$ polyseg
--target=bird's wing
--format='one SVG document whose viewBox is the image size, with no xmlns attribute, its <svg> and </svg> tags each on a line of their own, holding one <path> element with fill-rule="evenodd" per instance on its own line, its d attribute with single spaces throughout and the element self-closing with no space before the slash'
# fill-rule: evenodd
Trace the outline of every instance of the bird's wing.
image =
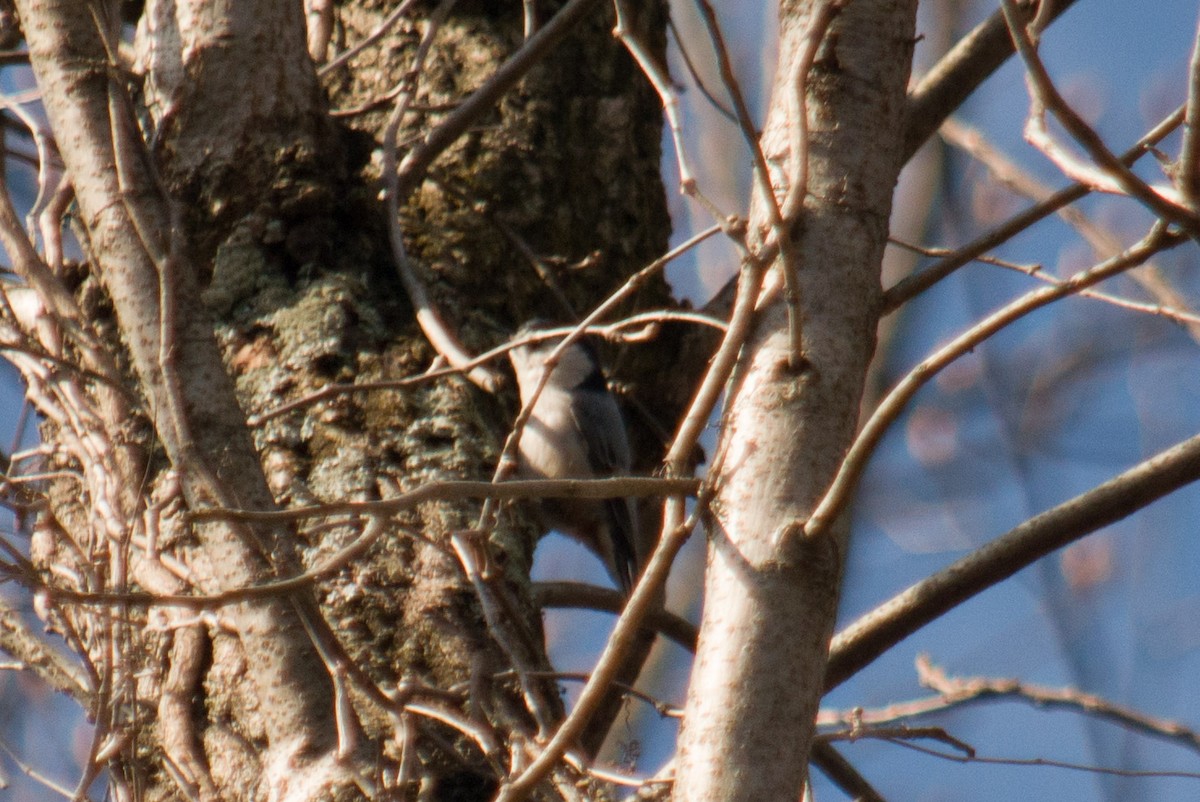
<svg viewBox="0 0 1200 802">
<path fill-rule="evenodd" d="M 624 427 L 624 422 L 615 400 L 606 389 L 597 392 L 589 391 L 587 396 L 572 405 L 573 418 L 586 444 L 588 462 L 595 476 L 602 477 L 628 474 L 632 465 L 625 431 L 601 437 L 607 426 L 615 424 Z M 623 589 L 628 594 L 639 571 L 637 551 L 634 546 L 637 535 L 637 525 L 635 509 L 628 498 L 604 499 L 604 508 L 613 548 L 614 566 Z"/>
</svg>

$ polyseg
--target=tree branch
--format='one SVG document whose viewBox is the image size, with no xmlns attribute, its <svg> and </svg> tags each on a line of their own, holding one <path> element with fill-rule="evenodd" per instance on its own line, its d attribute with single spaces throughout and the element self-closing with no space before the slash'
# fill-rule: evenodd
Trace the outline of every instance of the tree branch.
<svg viewBox="0 0 1200 802">
<path fill-rule="evenodd" d="M 901 640 L 973 596 L 1001 582 L 1041 558 L 1086 535 L 1131 515 L 1170 493 L 1200 479 L 1200 436 L 1196 436 L 1160 453 L 1096 487 L 1026 521 L 995 540 L 925 580 L 920 581 L 846 627 L 833 639 L 825 685 L 826 693 L 845 681 Z"/>
<path fill-rule="evenodd" d="M 25 669 L 33 673 L 53 689 L 72 698 L 85 709 L 90 709 L 92 692 L 85 674 L 76 666 L 52 648 L 24 622 L 20 613 L 4 601 L 0 599 L 0 649 L 20 662 Z"/>
<path fill-rule="evenodd" d="M 1158 252 L 1181 245 L 1182 237 L 1164 233 L 1165 225 L 1160 223 L 1142 240 L 1122 253 L 1055 285 L 1032 291 L 994 312 L 942 347 L 907 374 L 877 407 L 854 440 L 825 496 L 804 525 L 805 535 L 810 537 L 823 531 L 837 519 L 855 491 L 859 478 L 876 446 L 919 389 L 947 365 L 1009 325 L 1036 310 L 1143 263 Z"/>
<path fill-rule="evenodd" d="M 1003 13 L 996 11 L 964 37 L 930 70 L 925 74 L 909 94 L 904 139 L 904 157 L 906 162 L 916 151 L 965 100 L 981 84 L 1015 52 Z M 1017 6 L 1030 17 L 1035 7 L 1047 22 L 1056 18 L 1073 5 L 1075 0 L 1023 0 Z"/>
<path fill-rule="evenodd" d="M 493 76 L 466 99 L 410 151 L 400 164 L 396 187 L 397 201 L 402 202 L 417 186 L 434 160 L 487 111 L 530 69 L 552 48 L 562 40 L 598 0 L 571 0 L 568 4 L 526 41 L 524 45 L 496 70 Z"/>
<path fill-rule="evenodd" d="M 884 292 L 883 314 L 894 312 L 907 301 L 924 291 L 969 262 L 1072 203 L 1086 196 L 1092 190 L 1088 186 L 1078 183 L 1060 190 L 1045 200 L 1016 215 L 1006 223 L 985 234 L 937 263 L 896 283 Z M 1153 146 L 1177 128 L 1184 118 L 1184 107 L 1181 107 L 1158 124 L 1121 156 L 1123 162 L 1131 165 Z"/>
</svg>

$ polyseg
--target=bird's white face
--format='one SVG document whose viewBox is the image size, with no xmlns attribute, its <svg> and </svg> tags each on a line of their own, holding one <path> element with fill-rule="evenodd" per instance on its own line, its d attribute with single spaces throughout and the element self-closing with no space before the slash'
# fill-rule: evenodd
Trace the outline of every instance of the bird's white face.
<svg viewBox="0 0 1200 802">
<path fill-rule="evenodd" d="M 509 354 L 517 379 L 522 403 L 527 403 L 529 396 L 540 381 L 545 361 L 558 345 L 559 340 L 545 340 L 513 349 Z M 547 389 L 570 390 L 580 385 L 596 368 L 594 361 L 585 348 L 578 345 L 572 345 L 562 353 L 551 377 L 547 384 Z"/>
<path fill-rule="evenodd" d="M 540 379 L 544 359 L 550 352 L 543 348 L 541 343 L 535 343 L 530 345 L 521 346 L 510 351 L 509 355 L 517 380 L 522 404 L 527 403 L 529 396 Z"/>
</svg>

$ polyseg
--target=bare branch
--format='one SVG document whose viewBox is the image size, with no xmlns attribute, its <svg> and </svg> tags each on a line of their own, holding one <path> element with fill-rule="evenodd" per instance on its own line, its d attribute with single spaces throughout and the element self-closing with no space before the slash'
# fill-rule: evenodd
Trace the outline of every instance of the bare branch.
<svg viewBox="0 0 1200 802">
<path fill-rule="evenodd" d="M 1188 95 L 1186 105 L 1186 121 L 1178 166 L 1178 182 L 1184 198 L 1193 210 L 1200 207 L 1200 29 L 1198 27 L 1189 68 Z"/>
<path fill-rule="evenodd" d="M 665 583 L 675 557 L 689 537 L 696 523 L 697 513 L 673 530 L 665 533 L 649 560 L 634 588 L 592 672 L 574 707 L 556 731 L 553 737 L 523 772 L 502 787 L 496 802 L 516 802 L 527 797 L 573 745 L 608 692 L 609 686 L 623 663 L 625 655 L 652 611 L 659 606 L 661 589 Z M 696 503 L 697 511 L 705 511 L 713 492 L 705 487 Z M 665 521 L 673 519 L 669 512 L 663 516 Z"/>
<path fill-rule="evenodd" d="M 336 56 L 333 60 L 323 65 L 318 71 L 319 76 L 324 77 L 333 71 L 343 66 L 367 48 L 373 46 L 381 39 L 417 4 L 418 0 L 403 0 L 367 37 Z"/>
<path fill-rule="evenodd" d="M 1036 51 L 1036 45 L 1012 0 L 1002 0 L 1004 14 L 1017 49 L 1025 63 L 1031 101 L 1030 111 L 1026 129 L 1027 137 L 1071 177 L 1103 191 L 1124 192 L 1139 201 L 1163 220 L 1177 223 L 1200 239 L 1200 215 L 1180 205 L 1171 197 L 1176 191 L 1161 191 L 1149 186 L 1109 149 L 1100 137 L 1065 101 L 1052 82 Z M 1063 149 L 1057 147 L 1045 126 L 1045 110 L 1051 111 L 1069 132 L 1091 156 L 1099 170 L 1081 164 Z"/>
<path fill-rule="evenodd" d="M 724 117 L 730 121 L 736 123 L 737 119 L 736 115 L 719 100 L 707 86 L 698 71 L 690 55 L 688 46 L 675 22 L 674 15 L 668 19 L 668 29 L 678 48 L 686 69 L 693 82 L 710 105 L 714 108 Z"/>
<path fill-rule="evenodd" d="M 1200 751 L 1200 734 L 1178 722 L 1158 718 L 1112 702 L 1102 697 L 1073 688 L 1057 688 L 1021 682 L 1017 680 L 980 677 L 953 678 L 948 676 L 924 654 L 916 659 L 920 683 L 938 693 L 937 699 L 945 706 L 958 705 L 982 699 L 1013 699 L 1026 702 L 1040 709 L 1064 709 L 1073 710 L 1113 722 L 1132 731 L 1172 741 L 1196 751 Z"/>
<path fill-rule="evenodd" d="M 883 314 L 894 312 L 906 302 L 964 265 L 1071 203 L 1087 195 L 1092 190 L 1083 184 L 1078 183 L 1059 191 L 1046 200 L 1013 217 L 1010 221 L 989 232 L 937 264 L 899 281 L 885 292 L 883 302 Z M 1183 121 L 1184 108 L 1180 107 L 1156 126 L 1120 158 L 1124 163 L 1131 164 L 1145 154 L 1150 147 L 1168 135 Z"/>
<path fill-rule="evenodd" d="M 912 700 L 895 702 L 879 708 L 865 709 L 860 707 L 844 710 L 823 709 L 818 719 L 819 726 L 847 726 L 857 730 L 929 715 L 980 702 L 1012 700 L 1025 702 L 1039 709 L 1063 709 L 1111 721 L 1132 731 L 1174 742 L 1194 751 L 1200 751 L 1200 733 L 1178 722 L 1154 717 L 1140 711 L 1116 704 L 1094 694 L 1086 693 L 1075 688 L 1055 688 L 1027 683 L 1011 678 L 973 677 L 955 678 L 949 676 L 925 654 L 919 654 L 915 660 L 920 685 L 935 691 L 936 695 Z"/>
<path fill-rule="evenodd" d="M 406 156 L 400 164 L 396 188 L 397 198 L 406 198 L 417 186 L 434 160 L 486 112 L 530 69 L 536 64 L 549 49 L 557 45 L 584 16 L 598 0 L 572 0 L 526 41 L 524 45 L 505 62 L 487 82 L 468 97 L 438 125 Z"/>
<path fill-rule="evenodd" d="M 955 747 L 955 753 L 947 753 L 919 745 L 908 739 L 909 733 L 901 732 L 894 736 L 884 734 L 877 736 L 870 731 L 862 733 L 861 737 L 878 737 L 882 740 L 913 751 L 958 763 L 967 764 L 974 763 L 991 765 L 1059 768 L 1083 773 L 1132 778 L 1171 778 L 1200 779 L 1200 773 L 1194 772 L 1155 770 L 1130 770 L 1042 758 L 1020 759 L 982 756 L 975 753 L 974 748 L 965 754 L 961 747 Z"/>
<path fill-rule="evenodd" d="M 495 392 L 500 386 L 500 377 L 484 365 L 464 368 L 472 360 L 433 303 L 417 275 L 407 253 L 400 224 L 400 179 L 396 165 L 398 131 L 410 104 L 417 91 L 417 83 L 423 63 L 429 52 L 440 26 L 457 0 L 443 0 L 435 9 L 414 55 L 412 66 L 405 76 L 392 114 L 382 136 L 384 192 L 389 240 L 398 275 L 415 310 L 417 320 L 431 345 L 454 368 L 463 370 L 476 385 L 489 392 Z"/>
<path fill-rule="evenodd" d="M 554 725 L 561 717 L 562 707 L 552 683 L 545 682 L 545 672 L 549 669 L 537 637 L 515 611 L 516 607 L 497 572 L 491 568 L 478 532 L 459 532 L 452 535 L 451 541 L 455 552 L 480 601 L 489 631 L 505 654 L 518 678 L 526 706 L 537 725 L 537 738 L 542 741 L 548 737 Z"/>
<path fill-rule="evenodd" d="M 1013 44 L 1002 12 L 996 11 L 986 20 L 961 39 L 917 84 L 909 95 L 904 145 L 905 162 L 937 130 L 941 123 L 957 110 L 971 93 L 1014 53 Z M 1036 6 L 1040 18 L 1044 15 L 1052 20 L 1073 5 L 1076 0 L 1022 0 L 1018 6 L 1026 15 Z"/>
<path fill-rule="evenodd" d="M 1052 196 L 1052 191 L 1007 158 L 987 140 L 981 132 L 952 118 L 942 126 L 941 135 L 984 163 L 1000 182 L 1011 189 L 1037 202 L 1044 202 Z M 1079 294 L 1127 309 L 1166 317 L 1186 325 L 1194 340 L 1200 341 L 1200 317 L 1187 310 L 1187 300 L 1172 286 L 1152 261 L 1129 273 L 1132 279 L 1159 302 L 1155 305 L 1144 304 L 1089 289 Z M 1110 229 L 1095 222 L 1079 209 L 1064 207 L 1056 213 L 1076 229 L 1087 242 L 1098 259 L 1109 258 L 1122 250 L 1121 242 Z M 1031 270 L 1020 269 L 1027 274 L 1050 283 L 1057 283 L 1057 279 L 1036 268 Z M 1012 267 L 996 259 L 995 264 Z"/>
<path fill-rule="evenodd" d="M 859 773 L 850 762 L 827 742 L 819 738 L 814 743 L 810 757 L 811 763 L 824 774 L 856 802 L 884 802 L 884 798 Z"/>
<path fill-rule="evenodd" d="M 619 591 L 592 585 L 573 582 L 535 582 L 533 586 L 533 599 L 541 608 L 599 610 L 619 615 L 624 607 L 625 598 Z M 696 627 L 685 619 L 669 611 L 660 609 L 650 613 L 645 622 L 646 626 L 655 630 L 690 652 L 694 652 L 697 635 Z"/>
<path fill-rule="evenodd" d="M 0 650 L 19 661 L 22 669 L 32 672 L 53 689 L 74 699 L 87 710 L 91 707 L 94 688 L 84 673 L 74 664 L 63 656 L 25 623 L 19 611 L 10 606 L 6 601 L 0 599 Z"/>
<path fill-rule="evenodd" d="M 843 629 L 832 642 L 825 690 L 833 689 L 874 660 L 887 649 L 957 605 L 1009 577 L 1039 559 L 1076 540 L 1124 518 L 1180 488 L 1200 479 L 1200 435 L 1159 453 L 1102 484 L 1028 520 L 945 569 L 902 592 Z"/>
<path fill-rule="evenodd" d="M 1030 292 L 996 311 L 938 350 L 906 375 L 883 400 L 862 428 L 842 463 L 827 493 L 804 525 L 804 534 L 810 538 L 825 530 L 838 516 L 855 491 L 859 477 L 869 458 L 887 430 L 903 411 L 918 389 L 947 365 L 1010 324 L 1038 309 L 1143 263 L 1157 253 L 1181 244 L 1181 237 L 1164 233 L 1162 226 L 1157 226 L 1147 237 L 1122 253 L 1055 285 Z"/>
<path fill-rule="evenodd" d="M 754 197 L 764 211 L 765 225 L 770 227 L 774 248 L 767 244 L 763 250 L 777 250 L 782 257 L 780 264 L 788 313 L 789 346 L 789 365 L 796 370 L 801 364 L 803 348 L 803 320 L 801 315 L 797 273 L 802 267 L 802 254 L 794 245 L 792 228 L 800 218 L 808 191 L 808 122 L 807 89 L 808 75 L 824 37 L 843 3 L 839 0 L 825 0 L 815 5 L 809 17 L 807 30 L 794 54 L 787 54 L 792 60 L 783 91 L 786 95 L 790 124 L 786 126 L 788 137 L 786 143 L 772 143 L 770 157 L 779 158 L 778 150 L 786 149 L 786 169 L 772 171 L 768 164 L 767 143 L 761 142 L 736 78 L 715 12 L 707 0 L 697 1 L 716 54 L 723 83 L 733 102 L 738 124 L 754 162 L 753 178 L 756 190 Z M 775 261 L 758 254 L 758 260 L 764 263 Z M 758 232 L 751 232 L 753 241 L 762 239 Z"/>
<path fill-rule="evenodd" d="M 688 195 L 697 191 L 695 176 L 691 169 L 687 158 L 683 128 L 678 98 L 663 67 L 658 64 L 637 36 L 632 26 L 628 24 L 628 9 L 626 0 L 614 0 L 617 22 L 613 33 L 621 42 L 654 88 L 662 103 L 672 136 L 680 178 L 681 191 Z"/>
<path fill-rule="evenodd" d="M 5 741 L 0 740 L 0 751 L 4 752 L 18 767 L 21 772 L 49 790 L 54 792 L 72 802 L 76 802 L 80 798 L 74 791 L 51 779 L 41 772 L 33 767 L 9 747 Z M 84 796 L 84 800 L 89 799 Z"/>
</svg>

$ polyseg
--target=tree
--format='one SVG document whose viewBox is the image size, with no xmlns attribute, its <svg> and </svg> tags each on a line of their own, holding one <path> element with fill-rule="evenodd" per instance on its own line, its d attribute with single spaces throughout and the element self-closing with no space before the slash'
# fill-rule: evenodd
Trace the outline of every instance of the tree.
<svg viewBox="0 0 1200 802">
<path fill-rule="evenodd" d="M 62 679 L 97 722 L 96 749 L 115 740 L 121 747 L 106 767 L 120 794 L 322 798 L 358 785 L 374 792 L 426 777 L 402 760 L 419 730 L 447 726 L 411 720 L 411 704 L 427 705 L 428 719 L 479 734 L 445 699 L 450 689 L 481 683 L 494 689 L 473 697 L 494 721 L 532 738 L 553 722 L 559 705 L 550 680 L 529 680 L 522 692 L 502 671 L 545 667 L 526 583 L 516 586 L 517 642 L 505 645 L 489 635 L 467 576 L 455 568 L 450 533 L 475 529 L 476 505 L 430 501 L 355 522 L 190 517 L 204 508 L 268 512 L 281 506 L 389 498 L 440 480 L 488 479 L 509 413 L 493 398 L 455 380 L 401 381 L 390 389 L 340 394 L 318 416 L 264 418 L 252 433 L 246 419 L 336 382 L 401 379 L 433 356 L 415 324 L 436 313 L 405 299 L 387 247 L 390 225 L 374 200 L 371 134 L 392 149 L 383 161 L 394 168 L 395 141 L 427 130 L 426 115 L 474 90 L 488 107 L 519 77 L 522 87 L 497 110 L 466 117 L 477 128 L 454 145 L 462 175 L 440 172 L 421 184 L 427 165 L 403 167 L 404 218 L 421 221 L 395 255 L 407 270 L 420 270 L 433 309 L 456 309 L 457 336 L 472 349 L 499 338 L 513 319 L 553 309 L 516 246 L 573 262 L 599 252 L 585 279 L 567 290 L 574 304 L 661 251 L 666 225 L 657 175 L 656 103 L 588 3 L 577 3 L 538 29 L 504 78 L 481 88 L 482 78 L 523 41 L 520 19 L 473 9 L 406 18 L 373 71 L 326 65 L 333 103 L 353 110 L 360 132 L 335 128 L 308 52 L 300 9 L 292 3 L 247 4 L 223 14 L 152 4 L 140 12 L 133 67 L 123 63 L 116 7 L 68 3 L 19 7 L 31 61 L 81 221 L 85 265 L 46 264 L 23 236 L 10 207 L 7 246 L 37 313 L 53 320 L 54 333 L 38 343 L 10 316 L 11 334 L 38 356 L 87 370 L 64 379 L 79 395 L 67 402 L 53 377 L 27 376 L 55 450 L 50 463 L 70 475 L 38 509 L 31 579 L 46 588 L 47 614 L 78 648 L 92 672 L 71 671 Z M 421 756 L 436 784 L 487 784 L 501 742 L 488 735 L 465 754 L 443 730 Z M 530 531 L 504 522 L 510 571 L 527 574 Z M 315 579 L 387 532 L 367 562 L 318 591 Z M 563 202 L 597 169 L 622 179 L 581 206 Z M 341 24 L 354 39 L 382 23 L 381 12 L 347 8 Z M 210 620 L 192 602 L 164 609 L 137 594 L 209 597 Z M 51 569 L 78 571 L 73 582 L 49 582 Z M 590 71 L 567 70 L 564 63 L 582 55 Z M 352 709 L 372 697 L 375 710 Z"/>
<path fill-rule="evenodd" d="M 881 439 L 929 377 L 1024 315 L 1138 265 L 1195 235 L 1195 143 L 1185 135 L 1173 187 L 1147 186 L 1063 100 L 1038 59 L 1038 37 L 1071 2 L 1008 1 L 909 92 L 916 0 L 807 0 L 780 4 L 780 59 L 761 133 L 740 92 L 713 8 L 699 4 L 727 98 L 755 167 L 751 198 L 735 216 L 718 211 L 688 170 L 675 93 L 665 70 L 666 6 L 578 0 L 513 9 L 466 2 L 376 4 L 287 4 L 17 2 L 17 11 L 48 126 L 13 102 L 7 106 L 37 147 L 39 250 L 8 193 L 0 195 L 0 236 L 16 280 L 5 285 L 0 341 L 24 379 L 46 448 L 11 456 L 9 502 L 31 540 L 26 555 L 13 535 L 6 566 L 70 656 L 9 607 L 0 648 L 85 709 L 95 728 L 78 796 L 103 772 L 116 798 L 441 799 L 606 798 L 608 776 L 588 769 L 621 705 L 620 686 L 635 680 L 658 627 L 687 641 L 688 631 L 659 607 L 675 554 L 700 523 L 709 535 L 705 604 L 673 783 L 647 787 L 679 799 L 798 799 L 811 762 L 861 798 L 879 796 L 814 727 L 821 696 L 909 632 L 1035 559 L 1193 480 L 1198 466 L 1191 441 L 1036 517 L 832 638 L 858 480 Z M 871 398 L 873 354 L 883 320 L 933 283 L 1087 190 L 1068 189 L 1003 229 L 886 288 L 880 280 L 893 189 L 903 164 L 1015 47 L 1030 78 L 1034 128 L 1049 109 L 1092 161 L 1070 160 L 1042 126 L 1040 145 L 1072 179 L 1136 199 L 1156 217 L 1149 234 L 1078 274 L 1017 298 L 932 355 L 880 399 Z M 501 359 L 517 323 L 534 316 L 607 325 L 635 437 L 637 478 L 560 484 L 509 481 L 521 420 Z M 537 496 L 562 494 L 635 495 L 661 542 L 631 598 L 576 586 L 530 584 Z M 683 186 L 739 251 L 738 279 L 704 311 L 721 336 L 673 299 L 663 278 L 669 224 L 659 171 L 660 106 L 666 104 Z M 546 648 L 540 605 L 597 605 L 622 614 L 577 703 L 564 707 Z M 724 391 L 719 434 L 702 481 L 694 479 L 697 444 Z"/>
</svg>

